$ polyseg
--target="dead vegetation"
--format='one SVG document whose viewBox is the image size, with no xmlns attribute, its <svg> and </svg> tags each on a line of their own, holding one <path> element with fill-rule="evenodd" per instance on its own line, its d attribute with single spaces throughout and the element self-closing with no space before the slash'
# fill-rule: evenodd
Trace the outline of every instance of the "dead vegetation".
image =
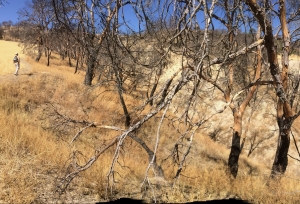
<svg viewBox="0 0 300 204">
<path fill-rule="evenodd" d="M 77 167 L 83 167 L 94 154 L 95 150 L 100 151 L 107 147 L 120 132 L 119 130 L 103 128 L 102 124 L 122 127 L 124 119 L 116 90 L 108 86 L 98 86 L 86 87 L 80 83 L 81 73 L 74 75 L 72 69 L 54 64 L 49 68 L 35 62 L 25 56 L 20 56 L 30 64 L 30 70 L 22 69 L 22 63 L 19 77 L 11 76 L 13 72 L 13 67 L 10 63 L 10 54 L 1 54 L 1 67 L 7 67 L 1 77 L 0 96 L 0 116 L 1 120 L 0 145 L 0 189 L 0 201 L 6 203 L 43 203 L 56 202 L 63 203 L 94 202 L 126 197 L 146 200 L 148 202 L 188 202 L 202 200 L 237 198 L 256 203 L 292 203 L 299 202 L 300 189 L 298 179 L 299 175 L 296 171 L 297 161 L 291 161 L 289 169 L 279 182 L 270 184 L 269 176 L 271 168 L 272 156 L 268 157 L 262 163 L 260 155 L 274 155 L 275 147 L 268 142 L 268 148 L 260 144 L 250 157 L 247 157 L 248 151 L 243 152 L 240 159 L 240 172 L 235 180 L 230 179 L 226 174 L 226 168 L 229 151 L 228 142 L 221 145 L 219 141 L 227 140 L 231 133 L 220 125 L 208 135 L 209 123 L 205 124 L 193 134 L 181 134 L 188 127 L 178 121 L 173 121 L 171 115 L 167 115 L 160 129 L 159 147 L 157 151 L 157 163 L 164 171 L 165 179 L 156 177 L 151 167 L 148 172 L 149 159 L 146 151 L 131 138 L 127 137 L 121 147 L 117 162 L 110 178 L 109 175 L 111 163 L 114 157 L 116 144 L 112 144 L 113 147 L 104 152 L 87 171 L 83 171 L 62 189 L 60 187 L 64 178 Z M 156 143 L 156 130 L 161 118 L 160 114 L 145 123 L 135 134 L 140 138 L 154 151 Z M 137 109 L 140 103 L 139 98 L 124 94 L 130 110 Z M 141 118 L 149 111 L 147 109 L 134 117 Z M 15 50 L 19 49 L 16 43 L 9 42 L 11 47 Z M 77 135 L 86 126 L 93 122 L 89 129 L 84 129 L 81 134 Z M 189 150 L 189 156 L 183 161 L 184 154 Z M 203 106 L 203 110 L 197 110 L 205 112 L 207 107 Z M 176 175 L 181 167 L 180 175 Z M 294 128 L 298 127 L 295 121 Z M 256 117 L 261 117 L 258 112 Z M 228 134 L 227 138 L 222 136 Z M 27 71 L 33 75 L 28 75 Z"/>
</svg>

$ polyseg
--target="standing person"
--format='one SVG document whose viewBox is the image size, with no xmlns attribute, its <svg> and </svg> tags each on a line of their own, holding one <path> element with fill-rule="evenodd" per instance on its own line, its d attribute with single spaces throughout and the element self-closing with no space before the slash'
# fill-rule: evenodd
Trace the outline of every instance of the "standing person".
<svg viewBox="0 0 300 204">
<path fill-rule="evenodd" d="M 13 64 L 14 62 L 16 69 L 15 74 L 17 77 L 18 73 L 20 66 L 20 56 L 19 58 L 18 53 L 15 53 L 15 57 L 13 59 Z"/>
</svg>

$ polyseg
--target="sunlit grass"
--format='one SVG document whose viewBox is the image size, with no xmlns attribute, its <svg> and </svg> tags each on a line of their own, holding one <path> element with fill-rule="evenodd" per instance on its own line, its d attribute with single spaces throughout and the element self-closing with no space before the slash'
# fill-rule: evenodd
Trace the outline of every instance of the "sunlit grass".
<svg viewBox="0 0 300 204">
<path fill-rule="evenodd" d="M 0 67 L 1 67 L 0 71 L 0 75 L 4 75 L 13 74 L 15 71 L 15 67 L 13 63 L 13 59 L 16 52 L 18 52 L 21 59 L 24 57 L 20 47 L 19 47 L 17 42 L 6 41 L 0 40 L 0 51 L 1 55 L 0 60 Z"/>
<path fill-rule="evenodd" d="M 161 127 L 159 145 L 157 156 L 157 162 L 164 169 L 166 181 L 158 180 L 151 169 L 148 173 L 149 178 L 142 186 L 149 163 L 148 154 L 135 142 L 127 136 L 119 155 L 119 161 L 116 165 L 114 174 L 115 184 L 114 188 L 109 187 L 107 178 L 115 151 L 114 146 L 99 157 L 92 167 L 73 180 L 66 193 L 59 197 L 55 194 L 57 180 L 68 173 L 68 167 L 75 157 L 78 165 L 84 165 L 94 154 L 96 149 L 104 148 L 113 138 L 120 134 L 119 131 L 95 128 L 86 129 L 74 142 L 70 143 L 80 128 L 76 127 L 72 130 L 68 130 L 66 135 L 58 135 L 54 129 L 44 129 L 51 126 L 50 117 L 42 117 L 45 109 L 49 110 L 49 102 L 62 114 L 80 121 L 85 120 L 101 125 L 114 125 L 123 128 L 124 124 L 123 110 L 119 102 L 119 97 L 114 86 L 107 87 L 99 86 L 87 87 L 83 85 L 84 71 L 74 74 L 74 67 L 69 67 L 67 61 L 63 61 L 54 55 L 48 68 L 45 57 L 38 62 L 22 53 L 17 43 L 4 41 L 0 41 L 0 142 L 0 203 L 21 203 L 44 202 L 52 203 L 59 200 L 64 203 L 75 202 L 96 202 L 107 198 L 128 197 L 146 200 L 152 202 L 155 196 L 157 201 L 173 203 L 226 198 L 240 198 L 256 203 L 298 203 L 300 194 L 299 183 L 295 175 L 289 174 L 278 183 L 269 183 L 269 165 L 241 155 L 239 175 L 235 180 L 230 179 L 226 173 L 226 164 L 229 152 L 229 148 L 225 145 L 221 145 L 215 142 L 202 132 L 196 132 L 190 153 L 186 160 L 181 176 L 174 183 L 174 179 L 178 166 L 170 155 L 180 136 L 174 126 L 183 131 L 188 127 L 184 124 L 176 124 L 166 119 Z M 154 150 L 157 134 L 158 118 L 153 118 L 134 134 L 143 139 L 150 149 Z M 14 68 L 11 59 L 17 50 L 27 66 L 22 75 L 22 63 L 19 77 L 13 76 Z M 130 111 L 135 110 L 141 103 L 137 98 L 124 94 L 125 99 Z M 133 120 L 142 117 L 150 111 L 149 106 L 138 115 L 134 115 Z M 188 138 L 184 138 L 180 141 L 186 149 Z M 182 151 L 179 159 L 182 159 Z"/>
</svg>

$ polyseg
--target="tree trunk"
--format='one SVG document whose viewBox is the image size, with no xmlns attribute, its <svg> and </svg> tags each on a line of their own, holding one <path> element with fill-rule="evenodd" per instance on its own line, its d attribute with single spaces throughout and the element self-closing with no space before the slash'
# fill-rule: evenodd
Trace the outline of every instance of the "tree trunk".
<svg viewBox="0 0 300 204">
<path fill-rule="evenodd" d="M 169 78 L 169 82 L 168 80 L 167 82 L 162 93 L 161 99 L 160 100 L 157 104 L 157 106 L 158 106 L 163 103 L 167 95 L 168 89 L 170 86 L 173 80 L 173 76 L 170 80 Z"/>
<path fill-rule="evenodd" d="M 274 162 L 272 168 L 272 178 L 276 174 L 284 174 L 286 170 L 288 163 L 288 153 L 290 142 L 290 133 L 293 120 L 294 113 L 291 106 L 286 98 L 282 98 L 285 100 L 278 100 L 277 113 L 277 121 L 279 128 L 279 135 L 277 148 L 275 157 Z M 288 79 L 289 59 L 290 41 L 290 37 L 286 17 L 286 8 L 284 0 L 279 0 L 280 8 L 280 19 L 282 31 L 283 41 L 282 58 L 282 62 L 281 60 L 282 66 L 281 77 L 283 89 L 284 90 L 283 95 L 285 96 L 288 91 Z"/>
<path fill-rule="evenodd" d="M 119 98 L 120 98 L 120 102 L 122 106 L 125 118 L 125 127 L 129 127 L 130 126 L 131 118 L 129 113 L 127 109 L 127 108 L 123 95 L 123 83 L 122 74 L 122 70 L 119 66 L 115 65 L 113 66 L 113 70 L 116 80 L 116 84 L 118 92 Z M 114 58 L 111 59 L 114 60 Z"/>
<path fill-rule="evenodd" d="M 240 139 L 241 141 L 242 123 L 242 115 L 236 109 L 236 112 L 234 114 L 234 130 L 232 140 L 231 150 L 229 155 L 228 164 L 229 171 L 231 175 L 235 178 L 236 178 L 238 171 L 238 164 L 239 158 L 241 151 L 241 146 Z"/>
<path fill-rule="evenodd" d="M 47 49 L 47 66 L 50 66 L 50 61 L 51 51 L 48 47 Z"/>
<path fill-rule="evenodd" d="M 68 51 L 68 62 L 70 67 L 72 67 L 71 56 L 70 58 L 70 53 Z"/>
<path fill-rule="evenodd" d="M 81 52 L 79 47 L 78 46 L 76 50 L 77 50 L 75 57 L 76 55 L 76 61 L 75 72 L 73 73 L 77 73 L 77 71 L 79 67 L 79 63 L 81 55 Z"/>
<path fill-rule="evenodd" d="M 87 64 L 87 68 L 85 76 L 84 84 L 88 86 L 91 86 L 92 85 L 92 81 L 94 77 L 94 71 L 97 57 L 96 57 L 98 52 L 93 52 L 95 53 L 91 53 L 88 58 Z"/>
<path fill-rule="evenodd" d="M 291 106 L 288 102 L 286 93 L 288 89 L 288 74 L 289 62 L 288 58 L 289 54 L 290 40 L 289 32 L 287 24 L 286 15 L 286 8 L 284 0 L 279 0 L 279 5 L 280 19 L 283 41 L 282 69 L 280 73 L 277 55 L 277 48 L 274 41 L 273 30 L 271 22 L 267 19 L 263 9 L 260 9 L 259 5 L 255 1 L 251 0 L 247 0 L 246 4 L 247 3 L 258 20 L 265 34 L 264 38 L 268 56 L 268 61 L 270 65 L 269 69 L 273 79 L 277 97 L 278 97 L 277 116 L 277 121 L 279 128 L 279 133 L 278 144 L 276 153 L 272 169 L 272 177 L 277 173 L 284 173 L 286 170 L 288 164 L 288 160 L 287 156 L 290 142 L 289 134 L 293 119 L 294 114 Z"/>
<path fill-rule="evenodd" d="M 79 57 L 77 57 L 76 61 L 75 72 L 73 73 L 77 73 L 77 72 L 79 65 Z"/>
<path fill-rule="evenodd" d="M 117 67 L 115 67 L 114 70 L 115 75 L 117 82 L 117 87 L 120 100 L 120 102 L 122 106 L 125 118 L 125 127 L 129 127 L 130 126 L 131 118 L 127 109 L 127 108 L 123 95 L 123 91 L 122 82 L 121 75 L 120 77 L 121 71 L 120 73 Z"/>
<path fill-rule="evenodd" d="M 158 85 L 159 80 L 161 75 L 162 69 L 162 67 L 160 67 L 160 70 L 159 68 L 158 72 L 155 77 L 155 82 L 151 90 L 149 97 L 150 99 L 149 103 L 152 107 L 153 105 L 153 100 L 152 96 L 153 97 Z"/>
<path fill-rule="evenodd" d="M 274 162 L 272 168 L 272 177 L 279 173 L 280 174 L 284 174 L 286 170 L 288 163 L 288 152 L 290 144 L 290 138 L 289 133 L 290 135 L 290 128 L 292 123 L 290 118 L 278 118 L 277 120 L 279 128 L 279 135 L 277 148 L 275 157 Z"/>
<path fill-rule="evenodd" d="M 37 56 L 35 60 L 36 60 L 38 63 L 40 59 L 42 55 L 42 53 L 41 49 L 42 49 L 39 45 L 38 52 Z"/>
<path fill-rule="evenodd" d="M 118 91 L 120 100 L 123 110 L 125 117 L 125 127 L 129 127 L 130 125 L 131 118 L 127 109 L 127 107 L 125 101 L 123 97 L 122 90 L 121 91 L 118 87 Z"/>
<path fill-rule="evenodd" d="M 153 98 L 151 97 L 153 97 L 157 87 L 158 83 L 158 81 L 156 81 L 151 90 L 149 97 L 150 99 L 149 103 L 152 107 L 153 105 Z"/>
</svg>

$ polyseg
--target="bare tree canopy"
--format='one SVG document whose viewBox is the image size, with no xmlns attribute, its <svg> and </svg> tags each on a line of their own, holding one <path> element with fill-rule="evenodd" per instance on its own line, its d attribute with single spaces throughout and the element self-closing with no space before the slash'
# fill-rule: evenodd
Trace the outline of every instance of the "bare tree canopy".
<svg viewBox="0 0 300 204">
<path fill-rule="evenodd" d="M 38 62 L 44 54 L 47 59 L 47 66 L 50 66 L 52 53 L 57 53 L 63 60 L 67 59 L 69 67 L 74 67 L 75 73 L 79 70 L 86 72 L 83 82 L 88 92 L 100 86 L 117 95 L 118 115 L 113 120 L 93 121 L 86 110 L 81 118 L 77 118 L 70 113 L 64 113 L 57 104 L 48 104 L 44 111 L 43 119 L 48 121 L 46 126 L 60 135 L 69 134 L 70 146 L 75 145 L 79 138 L 86 137 L 85 132 L 93 128 L 97 129 L 102 145 L 94 147 L 83 165 L 77 165 L 75 152 L 74 160 L 58 184 L 59 193 L 63 193 L 75 178 L 92 167 L 99 158 L 110 151 L 111 157 L 106 179 L 107 189 L 112 189 L 116 183 L 114 176 L 125 144 L 135 142 L 142 150 L 141 154 L 146 154 L 148 163 L 142 185 L 146 185 L 151 171 L 157 177 L 167 181 L 166 171 L 172 172 L 172 181 L 174 185 L 184 170 L 198 134 L 211 131 L 211 136 L 216 142 L 221 126 L 211 130 L 213 125 L 220 123 L 227 131 L 223 131 L 222 143 L 230 148 L 226 166 L 229 177 L 237 178 L 240 156 L 244 154 L 248 157 L 272 137 L 273 133 L 260 131 L 259 125 L 250 125 L 250 121 L 259 121 L 264 124 L 277 126 L 278 142 L 271 171 L 271 177 L 284 174 L 288 167 L 288 159 L 292 126 L 300 114 L 299 95 L 300 73 L 298 69 L 290 65 L 290 55 L 295 54 L 299 55 L 300 3 L 296 0 L 210 0 L 188 1 L 168 0 L 162 1 L 146 0 L 87 0 L 46 0 L 38 1 L 32 0 L 20 13 L 24 20 L 18 24 L 24 34 L 19 38 L 25 48 Z M 168 142 L 163 143 L 161 139 L 164 134 L 162 128 L 168 125 L 173 130 Z M 276 120 L 258 119 L 257 114 L 270 114 L 276 114 Z M 105 131 L 115 132 L 108 142 L 103 137 Z M 152 124 L 150 133 L 142 129 Z M 129 98 L 136 98 L 136 104 L 129 103 Z M 82 109 L 93 100 L 80 105 Z M 162 165 L 167 161 L 171 163 L 167 167 Z M 174 172 L 167 169 L 175 165 Z M 247 153 L 242 152 L 248 149 Z"/>
</svg>

